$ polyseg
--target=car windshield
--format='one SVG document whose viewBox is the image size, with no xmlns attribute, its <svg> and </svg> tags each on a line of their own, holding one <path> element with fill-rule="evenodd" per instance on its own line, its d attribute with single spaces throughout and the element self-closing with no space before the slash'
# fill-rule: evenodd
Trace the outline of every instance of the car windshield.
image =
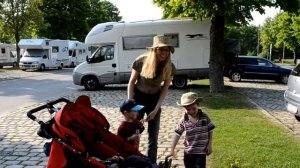
<svg viewBox="0 0 300 168">
<path fill-rule="evenodd" d="M 47 55 L 46 54 L 45 50 L 41 49 L 27 49 L 24 54 L 25 57 L 42 57 L 43 55 Z"/>
</svg>

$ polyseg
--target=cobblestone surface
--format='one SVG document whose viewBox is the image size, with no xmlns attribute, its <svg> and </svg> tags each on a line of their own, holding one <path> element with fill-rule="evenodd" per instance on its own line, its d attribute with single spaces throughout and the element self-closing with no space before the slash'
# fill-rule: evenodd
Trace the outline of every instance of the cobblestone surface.
<svg viewBox="0 0 300 168">
<path fill-rule="evenodd" d="M 44 167 L 47 163 L 47 158 L 42 151 L 43 143 L 50 141 L 35 135 L 38 128 L 38 124 L 30 120 L 26 115 L 26 111 L 40 105 L 37 104 L 12 113 L 11 113 L 0 119 L 0 168 L 3 167 L 7 168 L 10 167 L 23 167 L 21 168 L 30 167 Z M 100 111 L 106 116 L 111 126 L 110 130 L 115 133 L 122 118 L 119 111 L 119 104 L 126 96 L 126 87 L 115 87 L 117 88 L 112 87 L 101 91 L 90 92 L 82 91 L 66 96 L 69 100 L 75 100 L 80 95 L 88 95 L 91 99 L 93 107 L 97 108 Z M 171 90 L 167 99 L 164 104 L 161 119 L 161 126 L 158 143 L 158 160 L 164 160 L 165 155 L 170 151 L 170 146 L 174 132 L 175 127 L 180 118 L 183 114 L 181 109 L 175 104 L 177 100 L 184 91 Z M 172 162 L 175 164 L 179 164 L 179 167 L 183 167 L 183 138 L 182 138 L 178 145 L 178 153 L 177 158 Z M 142 134 L 140 149 L 145 155 L 147 147 L 147 134 L 146 131 Z M 51 116 L 45 111 L 37 114 L 37 117 L 47 121 Z"/>
<path fill-rule="evenodd" d="M 287 88 L 287 84 L 279 84 L 272 81 L 262 81 L 246 80 L 242 80 L 242 82 L 230 82 L 226 79 L 225 81 L 227 85 L 232 86 L 239 92 L 245 95 L 266 111 L 272 116 L 285 126 L 291 130 L 292 130 L 294 134 L 300 136 L 300 122 L 299 122 L 295 119 L 294 115 L 288 112 L 287 111 L 284 104 L 284 92 Z"/>
</svg>

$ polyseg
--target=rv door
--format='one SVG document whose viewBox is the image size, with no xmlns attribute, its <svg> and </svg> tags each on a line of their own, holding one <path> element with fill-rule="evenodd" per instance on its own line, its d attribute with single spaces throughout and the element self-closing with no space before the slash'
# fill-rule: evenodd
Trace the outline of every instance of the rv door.
<svg viewBox="0 0 300 168">
<path fill-rule="evenodd" d="M 116 65 L 117 67 L 114 49 L 114 45 L 105 45 L 107 46 L 103 46 L 97 49 L 90 60 L 89 63 L 91 63 L 92 71 L 93 72 L 98 75 L 99 80 L 100 84 L 106 84 L 113 83 L 117 74 L 116 73 Z"/>
</svg>

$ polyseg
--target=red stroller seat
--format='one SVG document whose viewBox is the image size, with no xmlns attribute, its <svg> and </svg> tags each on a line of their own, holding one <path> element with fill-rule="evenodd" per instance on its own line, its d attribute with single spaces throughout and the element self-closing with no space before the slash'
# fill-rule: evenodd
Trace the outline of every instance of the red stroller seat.
<svg viewBox="0 0 300 168">
<path fill-rule="evenodd" d="M 61 99 L 51 102 L 46 105 L 30 110 L 27 114 L 29 118 L 38 122 L 46 133 L 48 135 L 53 138 L 47 168 L 84 167 L 105 167 L 104 159 L 105 160 L 114 156 L 121 156 L 125 158 L 130 155 L 136 155 L 141 156 L 140 152 L 125 141 L 120 137 L 114 134 L 109 131 L 109 124 L 106 118 L 96 109 L 92 107 L 88 96 L 81 96 L 73 103 L 65 99 Z M 45 123 L 39 120 L 34 116 L 32 114 L 45 108 L 53 108 L 53 105 L 60 101 L 64 101 L 68 103 L 63 108 L 58 111 L 53 119 Z M 49 110 L 50 114 L 51 110 Z"/>
</svg>

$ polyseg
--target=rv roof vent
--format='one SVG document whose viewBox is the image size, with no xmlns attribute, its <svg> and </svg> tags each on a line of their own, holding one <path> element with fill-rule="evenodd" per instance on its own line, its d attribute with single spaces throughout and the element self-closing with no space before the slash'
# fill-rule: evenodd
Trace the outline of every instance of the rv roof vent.
<svg viewBox="0 0 300 168">
<path fill-rule="evenodd" d="M 107 25 L 104 30 L 103 32 L 111 30 L 113 27 L 113 25 Z"/>
</svg>

